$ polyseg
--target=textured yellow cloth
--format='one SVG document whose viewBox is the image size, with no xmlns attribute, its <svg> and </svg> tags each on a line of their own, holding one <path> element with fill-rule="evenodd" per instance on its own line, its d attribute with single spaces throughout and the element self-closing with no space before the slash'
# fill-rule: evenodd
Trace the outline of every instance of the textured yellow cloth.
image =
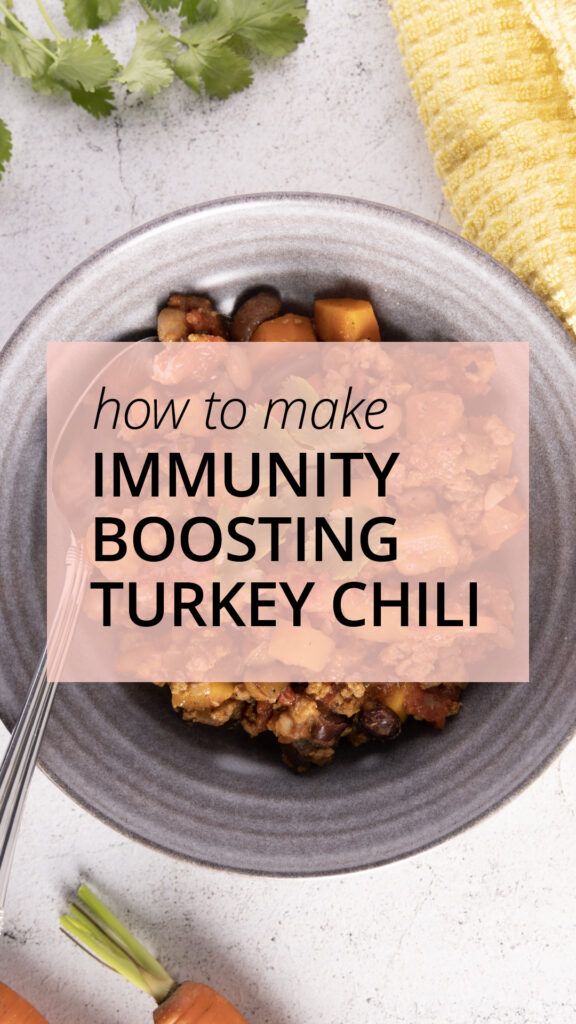
<svg viewBox="0 0 576 1024">
<path fill-rule="evenodd" d="M 576 0 L 389 0 L 405 63 L 436 165 L 455 215 L 463 229 L 463 234 L 509 267 L 544 300 L 576 336 Z"/>
</svg>

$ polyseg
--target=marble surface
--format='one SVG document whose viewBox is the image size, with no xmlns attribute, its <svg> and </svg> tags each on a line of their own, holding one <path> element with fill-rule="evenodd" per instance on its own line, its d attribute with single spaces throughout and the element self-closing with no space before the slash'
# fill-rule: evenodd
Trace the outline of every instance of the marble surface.
<svg viewBox="0 0 576 1024">
<path fill-rule="evenodd" d="M 128 841 L 81 810 L 38 771 L 34 779 L 18 845 L 0 950 L 0 978 L 27 995 L 53 1024 L 137 1024 L 151 1019 L 151 1001 L 97 964 L 58 932 L 57 919 L 79 878 L 89 881 L 119 910 L 174 974 L 211 983 L 235 1001 L 252 1024 L 565 1024 L 574 1020 L 576 977 L 573 970 L 576 821 L 576 747 L 574 742 L 529 789 L 484 822 L 440 847 L 384 869 L 320 880 L 281 880 L 241 877 L 183 864 Z M 385 2 L 371 0 L 351 5 L 341 0 L 309 0 L 308 42 L 284 62 L 259 60 L 252 89 L 225 102 L 197 99 L 180 85 L 151 101 L 132 98 L 107 122 L 96 122 L 61 101 L 38 97 L 1 67 L 2 112 L 14 132 L 15 154 L 0 188 L 2 344 L 32 305 L 76 263 L 119 234 L 160 214 L 206 199 L 252 191 L 314 190 L 358 196 L 393 204 L 454 228 L 404 76 Z M 136 15 L 127 1 L 127 13 L 104 33 L 119 52 L 127 52 Z M 0 726 L 0 748 L 7 744 L 7 732 Z M 52 0 L 46 6 L 58 16 L 58 4 Z"/>
</svg>

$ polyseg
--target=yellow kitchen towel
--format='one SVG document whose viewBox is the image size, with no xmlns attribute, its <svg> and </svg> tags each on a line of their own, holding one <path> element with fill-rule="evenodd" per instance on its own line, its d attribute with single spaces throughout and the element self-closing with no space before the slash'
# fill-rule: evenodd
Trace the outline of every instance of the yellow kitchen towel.
<svg viewBox="0 0 576 1024">
<path fill-rule="evenodd" d="M 405 63 L 431 149 L 448 198 L 465 236 L 510 268 L 546 302 L 576 337 L 576 0 L 389 0 Z"/>
</svg>

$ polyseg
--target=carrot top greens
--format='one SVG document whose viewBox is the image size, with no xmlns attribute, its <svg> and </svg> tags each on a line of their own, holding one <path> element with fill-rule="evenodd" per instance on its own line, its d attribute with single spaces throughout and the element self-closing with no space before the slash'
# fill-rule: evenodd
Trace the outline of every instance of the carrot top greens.
<svg viewBox="0 0 576 1024">
<path fill-rule="evenodd" d="M 81 885 L 78 890 L 77 897 L 66 914 L 59 919 L 63 931 L 105 964 L 161 1003 L 178 984 L 135 937 L 90 890 L 86 885 Z"/>
</svg>

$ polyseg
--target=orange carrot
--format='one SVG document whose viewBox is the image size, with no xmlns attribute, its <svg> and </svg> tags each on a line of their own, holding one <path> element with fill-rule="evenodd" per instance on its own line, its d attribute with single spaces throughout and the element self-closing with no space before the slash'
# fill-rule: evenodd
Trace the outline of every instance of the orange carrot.
<svg viewBox="0 0 576 1024">
<path fill-rule="evenodd" d="M 208 985 L 187 981 L 179 985 L 136 938 L 86 886 L 82 885 L 68 913 L 60 918 L 60 925 L 67 934 L 107 965 L 153 997 L 159 1005 L 153 1014 L 154 1024 L 249 1024 L 235 1007 Z M 47 1024 L 41 1016 L 5 1018 L 0 1012 L 0 1024 Z"/>
<path fill-rule="evenodd" d="M 305 342 L 316 341 L 316 336 L 311 320 L 307 317 L 291 313 L 287 313 L 283 316 L 265 321 L 255 330 L 251 338 L 251 342 Z"/>
<path fill-rule="evenodd" d="M 380 330 L 371 303 L 366 300 L 343 298 L 317 299 L 314 304 L 314 322 L 317 335 L 322 341 L 335 341 L 380 340 Z"/>
<path fill-rule="evenodd" d="M 245 1018 L 223 997 L 210 987 L 199 983 L 185 982 L 178 987 L 154 1012 L 153 1016 L 155 1024 L 247 1024 Z"/>
<path fill-rule="evenodd" d="M 4 1024 L 48 1024 L 45 1018 L 23 998 L 6 985 L 0 982 L 0 1021 Z M 234 1017 L 229 1020 L 235 1021 Z"/>
</svg>

